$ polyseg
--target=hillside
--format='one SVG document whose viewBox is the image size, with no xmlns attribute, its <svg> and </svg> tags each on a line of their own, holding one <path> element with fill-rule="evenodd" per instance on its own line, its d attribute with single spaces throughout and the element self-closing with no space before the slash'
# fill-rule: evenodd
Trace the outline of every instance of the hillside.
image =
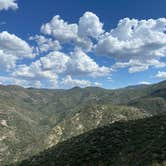
<svg viewBox="0 0 166 166">
<path fill-rule="evenodd" d="M 125 122 L 117 122 L 111 125 L 96 129 L 82 135 L 75 137 L 64 142 L 60 143 L 56 146 L 51 148 L 28 160 L 26 160 L 19 164 L 15 164 L 18 166 L 67 166 L 103 166 L 120 166 L 118 165 L 127 166 L 165 166 L 166 164 L 166 126 L 166 114 L 161 115 L 145 119 L 133 121 Z"/>
<path fill-rule="evenodd" d="M 147 87 L 145 91 L 146 91 L 146 94 L 136 99 L 131 100 L 127 103 L 130 105 L 132 105 L 139 108 L 143 109 L 148 110 L 148 112 L 154 115 L 164 112 L 165 112 L 166 108 L 166 81 L 164 81 L 157 84 L 152 85 Z"/>
<path fill-rule="evenodd" d="M 0 86 L 0 165 L 4 165 L 27 158 L 32 155 L 36 154 L 45 149 L 65 140 L 101 126 L 111 124 L 117 121 L 124 121 L 140 119 L 165 112 L 166 104 L 165 91 L 166 93 L 166 82 L 162 82 L 158 84 L 145 86 L 135 86 L 114 90 L 110 90 L 94 87 L 80 88 L 76 87 L 68 90 L 59 90 L 37 89 L 30 88 L 28 89 L 17 86 Z"/>
<path fill-rule="evenodd" d="M 94 105 L 89 105 L 84 108 L 74 115 L 74 116 L 66 118 L 52 129 L 50 131 L 48 134 L 47 138 L 45 140 L 45 145 L 46 147 L 50 147 L 57 144 L 58 143 L 83 133 L 101 126 L 107 125 L 119 121 L 126 121 L 140 119 L 150 116 L 150 115 L 143 111 L 133 107 L 122 106 L 106 105 L 100 105 L 92 104 Z"/>
</svg>

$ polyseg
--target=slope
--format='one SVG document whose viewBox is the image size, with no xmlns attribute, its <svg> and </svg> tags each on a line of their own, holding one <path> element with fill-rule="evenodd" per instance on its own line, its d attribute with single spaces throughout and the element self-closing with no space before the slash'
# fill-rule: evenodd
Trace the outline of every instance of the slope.
<svg viewBox="0 0 166 166">
<path fill-rule="evenodd" d="M 166 114 L 162 115 L 149 118 L 135 121 L 123 122 L 117 122 L 111 125 L 96 129 L 82 135 L 78 136 L 66 141 L 61 143 L 56 146 L 51 148 L 28 160 L 26 160 L 19 164 L 15 164 L 18 166 L 56 166 L 85 166 L 83 165 L 90 166 L 148 166 L 165 166 L 166 164 Z"/>
</svg>

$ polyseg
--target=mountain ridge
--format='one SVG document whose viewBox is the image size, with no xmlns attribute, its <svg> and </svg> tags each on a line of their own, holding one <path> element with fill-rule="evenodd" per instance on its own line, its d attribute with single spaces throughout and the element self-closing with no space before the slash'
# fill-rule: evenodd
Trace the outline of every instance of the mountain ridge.
<svg viewBox="0 0 166 166">
<path fill-rule="evenodd" d="M 117 121 L 124 121 L 140 119 L 166 112 L 166 94 L 165 96 L 166 81 L 146 87 L 130 89 L 126 88 L 114 90 L 109 90 L 96 87 L 77 88 L 66 90 L 29 89 L 15 86 L 0 86 L 0 164 L 3 165 L 22 160 L 40 152 L 47 148 L 55 145 L 58 143 L 98 127 L 105 125 L 111 124 Z M 39 137 L 41 141 L 37 141 Z M 36 143 L 34 147 L 33 141 Z"/>
</svg>

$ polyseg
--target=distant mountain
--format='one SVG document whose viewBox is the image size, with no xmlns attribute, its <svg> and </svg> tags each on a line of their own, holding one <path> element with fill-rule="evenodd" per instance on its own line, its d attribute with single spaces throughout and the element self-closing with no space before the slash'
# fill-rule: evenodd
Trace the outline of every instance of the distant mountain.
<svg viewBox="0 0 166 166">
<path fill-rule="evenodd" d="M 118 121 L 124 121 L 140 119 L 162 113 L 166 111 L 166 81 L 154 85 L 142 86 L 131 88 L 125 88 L 114 90 L 108 90 L 96 87 L 81 88 L 77 87 L 67 90 L 52 90 L 28 88 L 28 89 L 17 86 L 0 86 L 0 164 L 1 166 L 27 158 L 32 155 L 37 154 L 45 149 L 65 140 L 101 126 L 111 124 Z"/>
<path fill-rule="evenodd" d="M 74 137 L 64 142 L 60 143 L 56 146 L 49 149 L 43 152 L 38 155 L 31 158 L 20 163 L 16 164 L 16 166 L 79 166 L 130 166 L 166 166 L 166 114 L 161 115 L 153 117 L 140 120 L 124 122 L 117 122 L 111 125 L 96 129 L 89 132 L 76 137 Z"/>
<path fill-rule="evenodd" d="M 139 84 L 137 85 L 133 85 L 125 87 L 128 89 L 139 89 L 146 88 L 151 85 L 143 84 Z"/>
<path fill-rule="evenodd" d="M 150 113 L 154 115 L 157 114 L 161 113 L 166 111 L 166 81 L 164 81 L 157 84 L 151 85 L 146 88 L 145 87 L 146 94 L 136 99 L 130 100 L 128 103 L 128 105 L 130 105 L 143 109 L 147 110 Z"/>
</svg>

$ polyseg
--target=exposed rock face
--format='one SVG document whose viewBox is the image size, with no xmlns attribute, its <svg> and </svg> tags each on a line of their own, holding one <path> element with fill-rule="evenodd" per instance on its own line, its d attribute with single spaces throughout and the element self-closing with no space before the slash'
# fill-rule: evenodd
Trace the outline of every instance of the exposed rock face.
<svg viewBox="0 0 166 166">
<path fill-rule="evenodd" d="M 0 123 L 2 127 L 4 127 L 8 128 L 9 127 L 6 120 L 1 120 Z"/>
</svg>

